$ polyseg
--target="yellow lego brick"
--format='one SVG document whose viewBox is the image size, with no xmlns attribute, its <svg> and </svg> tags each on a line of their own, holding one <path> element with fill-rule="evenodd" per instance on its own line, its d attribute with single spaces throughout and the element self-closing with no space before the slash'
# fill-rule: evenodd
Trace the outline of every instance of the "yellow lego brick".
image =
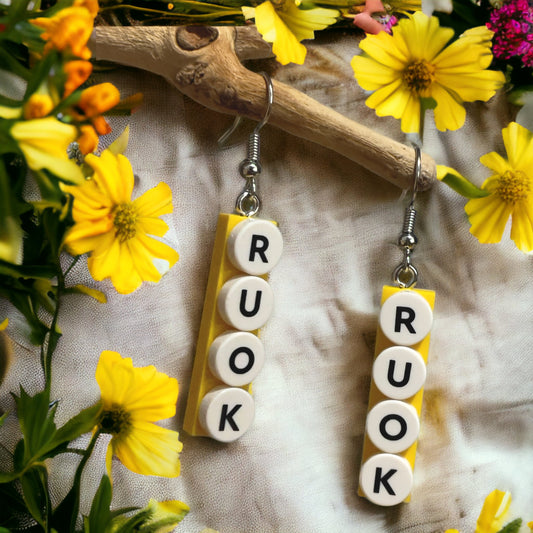
<svg viewBox="0 0 533 533">
<path fill-rule="evenodd" d="M 199 409 L 202 400 L 209 391 L 218 386 L 228 386 L 212 374 L 208 365 L 208 359 L 209 349 L 214 339 L 226 331 L 233 329 L 221 317 L 217 308 L 217 298 L 220 290 L 227 280 L 245 274 L 233 265 L 228 257 L 226 244 L 229 236 L 236 225 L 248 218 L 239 215 L 220 213 L 218 221 L 207 286 L 194 363 L 183 427 L 190 434 L 194 436 L 209 436 L 198 420 Z M 251 393 L 251 383 L 239 388 L 241 388 Z M 268 274 L 257 276 L 265 280 L 268 278 Z M 250 332 L 258 336 L 259 330 L 255 330 Z"/>
<path fill-rule="evenodd" d="M 430 290 L 414 289 L 413 288 L 407 289 L 391 286 L 384 286 L 382 291 L 381 306 L 392 296 L 401 291 L 410 291 L 415 292 L 424 298 L 427 302 L 432 310 L 434 309 L 435 297 L 435 292 Z M 390 347 L 398 345 L 388 339 L 378 324 L 374 357 L 374 361 L 381 352 Z M 384 452 L 375 446 L 365 432 L 361 465 L 373 456 Z M 389 399 L 377 387 L 372 379 L 370 389 L 368 407 L 368 412 L 377 404 L 382 401 Z M 427 362 L 430 340 L 429 332 L 420 342 L 410 345 L 410 347 L 420 353 L 426 364 Z M 411 446 L 401 453 L 393 454 L 407 459 L 413 471 L 414 469 L 418 438 Z M 423 386 L 419 391 L 410 398 L 403 401 L 408 404 L 413 405 L 420 419 L 423 396 Z M 360 496 L 367 497 L 360 486 L 358 493 Z M 410 499 L 410 494 L 404 501 L 408 502 Z"/>
</svg>

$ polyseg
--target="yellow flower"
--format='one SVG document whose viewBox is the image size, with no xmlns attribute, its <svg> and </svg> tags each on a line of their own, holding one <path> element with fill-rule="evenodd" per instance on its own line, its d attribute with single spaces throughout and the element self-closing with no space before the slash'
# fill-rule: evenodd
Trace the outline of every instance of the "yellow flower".
<svg viewBox="0 0 533 533">
<path fill-rule="evenodd" d="M 481 163 L 494 172 L 482 185 L 482 189 L 488 191 L 490 195 L 480 198 L 473 198 L 466 204 L 465 209 L 471 224 L 470 232 L 482 243 L 494 243 L 500 241 L 508 220 L 512 217 L 511 238 L 522 252 L 529 252 L 533 250 L 533 133 L 517 123 L 513 122 L 502 130 L 503 139 L 507 154 L 507 160 L 495 152 L 486 154 L 480 158 Z"/>
<path fill-rule="evenodd" d="M 91 58 L 91 53 L 86 45 L 92 32 L 94 21 L 94 16 L 89 8 L 82 5 L 65 8 L 59 11 L 53 17 L 42 17 L 31 20 L 33 24 L 45 30 L 41 35 L 42 39 L 46 41 L 44 51 L 55 50 L 62 52 L 69 52 L 78 57 L 85 59 Z"/>
<path fill-rule="evenodd" d="M 34 119 L 38 118 L 42 118 L 49 114 L 53 110 L 54 106 L 53 102 L 50 96 L 46 94 L 42 94 L 34 93 L 28 100 L 24 106 L 23 111 L 23 115 L 26 120 Z"/>
<path fill-rule="evenodd" d="M 509 509 L 511 501 L 511 493 L 495 490 L 494 489 L 486 498 L 479 516 L 477 522 L 475 533 L 496 533 L 501 530 L 504 521 Z M 459 533 L 458 529 L 447 529 L 445 533 Z"/>
<path fill-rule="evenodd" d="M 496 533 L 502 528 L 504 520 L 508 512 L 511 501 L 511 493 L 497 490 L 493 490 L 486 498 L 477 522 L 475 533 Z"/>
<path fill-rule="evenodd" d="M 63 187 L 74 197 L 73 214 L 75 224 L 66 235 L 65 244 L 70 253 L 74 255 L 89 253 L 88 266 L 92 277 L 99 281 L 109 277 L 118 292 L 124 294 L 130 293 L 137 289 L 143 281 L 158 282 L 163 276 L 154 265 L 154 259 L 164 259 L 172 267 L 179 258 L 177 252 L 165 244 L 148 236 L 163 236 L 168 230 L 167 224 L 158 217 L 172 212 L 172 199 L 170 187 L 162 182 L 133 201 L 131 199 L 134 183 L 133 171 L 127 158 L 120 154 L 116 155 L 105 149 L 100 158 L 90 153 L 84 160 L 94 171 L 93 177 L 77 187 Z"/>
<path fill-rule="evenodd" d="M 314 31 L 324 29 L 335 22 L 340 13 L 336 10 L 316 7 L 300 9 L 301 0 L 276 0 L 272 2 L 268 0 L 254 8 L 245 6 L 241 8 L 246 19 L 255 18 L 255 23 L 264 40 L 273 44 L 273 51 L 277 59 L 281 64 L 285 65 L 291 62 L 298 64 L 303 64 L 305 60 L 306 50 L 300 41 L 314 38 Z"/>
<path fill-rule="evenodd" d="M 351 62 L 357 81 L 362 88 L 372 92 L 365 102 L 369 107 L 375 109 L 378 116 L 391 116 L 401 120 L 401 131 L 413 133 L 420 131 L 422 98 L 435 100 L 434 116 L 437 129 L 441 131 L 459 129 L 464 123 L 466 113 L 462 103 L 478 100 L 488 101 L 505 82 L 503 72 L 486 70 L 492 61 L 491 46 L 491 32 L 484 27 L 473 28 L 446 47 L 453 35 L 453 29 L 440 27 L 437 17 L 429 17 L 420 11 L 406 18 L 401 20 L 393 29 L 392 35 L 382 31 L 376 35 L 367 35 L 360 43 L 362 54 L 354 57 Z"/>
<path fill-rule="evenodd" d="M 119 353 L 111 351 L 102 351 L 96 370 L 96 379 L 101 391 L 102 411 L 97 430 L 112 435 L 106 456 L 107 470 L 111 472 L 111 461 L 113 454 L 129 469 L 139 474 L 169 477 L 177 477 L 180 473 L 179 453 L 182 448 L 178 432 L 158 426 L 154 422 L 174 416 L 178 394 L 178 385 L 177 380 L 157 371 L 154 366 L 134 367 L 131 358 L 122 358 Z"/>
<path fill-rule="evenodd" d="M 32 120 L 16 122 L 10 129 L 10 134 L 17 142 L 20 149 L 24 155 L 28 166 L 33 170 L 39 170 L 46 169 L 63 180 L 73 183 L 82 183 L 83 175 L 79 167 L 72 161 L 68 159 L 67 148 L 76 138 L 78 134 L 76 127 L 61 122 L 53 117 L 47 117 Z"/>
<path fill-rule="evenodd" d="M 148 526 L 149 530 L 158 533 L 169 533 L 175 529 L 178 524 L 186 515 L 189 511 L 189 507 L 183 502 L 176 500 L 169 500 L 161 502 L 152 499 L 148 501 L 147 510 L 150 514 L 150 519 L 144 526 Z"/>
</svg>

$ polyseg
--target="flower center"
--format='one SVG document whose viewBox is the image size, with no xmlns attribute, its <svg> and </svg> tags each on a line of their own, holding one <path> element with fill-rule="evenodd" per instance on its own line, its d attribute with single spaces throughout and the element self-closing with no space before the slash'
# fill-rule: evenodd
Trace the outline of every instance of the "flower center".
<svg viewBox="0 0 533 533">
<path fill-rule="evenodd" d="M 114 211 L 114 217 L 113 222 L 116 229 L 116 236 L 119 240 L 122 243 L 136 236 L 136 223 L 137 215 L 134 207 L 132 203 L 125 203 L 117 206 Z"/>
<path fill-rule="evenodd" d="M 422 59 L 420 60 L 416 60 L 407 65 L 402 74 L 402 78 L 411 92 L 419 94 L 428 89 L 434 81 L 435 77 L 434 74 L 435 70 L 434 66 L 429 63 L 426 60 Z"/>
<path fill-rule="evenodd" d="M 496 192 L 504 202 L 513 204 L 528 197 L 531 189 L 530 181 L 527 175 L 521 171 L 507 171 L 500 177 L 496 191 Z"/>
<path fill-rule="evenodd" d="M 124 434 L 128 430 L 131 425 L 131 417 L 130 413 L 120 406 L 114 404 L 111 409 L 103 411 L 99 422 L 99 426 L 102 432 L 114 435 Z"/>
</svg>

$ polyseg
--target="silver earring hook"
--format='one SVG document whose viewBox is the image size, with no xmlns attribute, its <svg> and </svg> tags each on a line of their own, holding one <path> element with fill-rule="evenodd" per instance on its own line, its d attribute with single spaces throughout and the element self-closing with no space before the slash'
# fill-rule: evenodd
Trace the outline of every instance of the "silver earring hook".
<svg viewBox="0 0 533 533">
<path fill-rule="evenodd" d="M 245 187 L 237 199 L 235 208 L 236 212 L 244 216 L 254 216 L 259 211 L 261 203 L 257 191 L 257 186 L 255 178 L 261 173 L 261 166 L 259 161 L 260 151 L 260 137 L 259 133 L 262 128 L 268 121 L 272 110 L 273 100 L 273 85 L 270 76 L 264 72 L 260 72 L 265 80 L 267 92 L 267 105 L 265 113 L 262 119 L 256 126 L 253 132 L 249 137 L 247 151 L 247 158 L 242 161 L 239 166 L 240 175 L 247 181 Z M 225 140 L 230 135 L 224 134 Z M 231 129 L 234 130 L 235 122 Z"/>
<path fill-rule="evenodd" d="M 262 119 L 256 126 L 253 133 L 259 133 L 260 129 L 268 122 L 272 110 L 273 102 L 273 84 L 269 75 L 265 72 L 259 72 L 265 80 L 267 91 L 267 105 L 265 113 Z M 237 115 L 232 124 L 220 137 L 217 141 L 219 146 L 224 146 L 227 141 L 236 130 L 241 122 L 243 117 L 241 115 Z"/>
<path fill-rule="evenodd" d="M 413 231 L 416 219 L 416 210 L 414 206 L 415 199 L 418 191 L 418 185 L 421 175 L 421 151 L 418 145 L 413 144 L 415 151 L 415 161 L 411 199 L 405 211 L 402 232 L 398 240 L 398 244 L 403 251 L 404 255 L 403 260 L 394 271 L 393 277 L 395 282 L 402 288 L 408 288 L 415 285 L 418 279 L 418 271 L 411 261 L 411 254 L 419 241 Z"/>
</svg>

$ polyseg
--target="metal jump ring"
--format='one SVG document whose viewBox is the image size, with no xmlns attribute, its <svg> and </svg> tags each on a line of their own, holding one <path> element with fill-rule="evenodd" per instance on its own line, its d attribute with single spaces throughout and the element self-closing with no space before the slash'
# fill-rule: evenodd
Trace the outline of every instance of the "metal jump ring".
<svg viewBox="0 0 533 533">
<path fill-rule="evenodd" d="M 407 288 L 411 287 L 417 283 L 418 277 L 418 272 L 415 266 L 410 263 L 401 263 L 395 270 L 393 276 L 394 281 L 399 287 L 403 288 Z"/>
</svg>

